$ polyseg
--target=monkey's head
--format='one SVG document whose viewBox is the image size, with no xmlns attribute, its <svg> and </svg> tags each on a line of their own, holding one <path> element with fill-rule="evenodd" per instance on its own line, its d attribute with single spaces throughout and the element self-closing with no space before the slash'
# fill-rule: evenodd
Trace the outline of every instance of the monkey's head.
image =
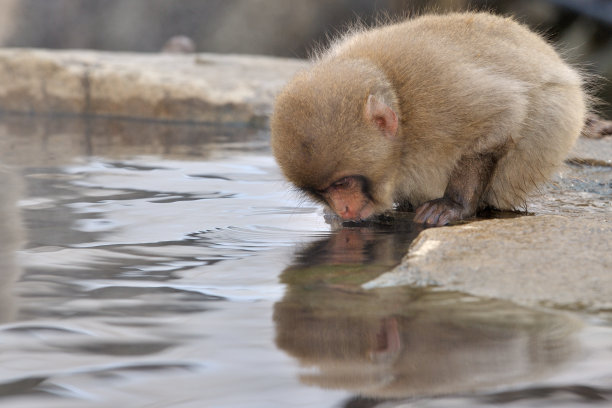
<svg viewBox="0 0 612 408">
<path fill-rule="evenodd" d="M 324 64 L 319 63 L 309 70 L 298 74 L 283 90 L 277 98 L 271 124 L 271 145 L 277 161 L 288 180 L 311 197 L 326 204 L 344 220 L 361 220 L 391 208 L 394 200 L 395 182 L 400 162 L 401 148 L 397 97 L 390 84 L 381 71 L 365 61 L 351 60 Z"/>
</svg>

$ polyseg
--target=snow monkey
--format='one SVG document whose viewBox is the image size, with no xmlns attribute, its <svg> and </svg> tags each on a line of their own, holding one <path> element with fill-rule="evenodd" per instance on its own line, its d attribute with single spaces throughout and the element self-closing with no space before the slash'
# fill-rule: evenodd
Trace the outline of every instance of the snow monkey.
<svg viewBox="0 0 612 408">
<path fill-rule="evenodd" d="M 320 52 L 311 66 L 294 77 L 277 96 L 271 127 L 273 152 L 285 176 L 300 190 L 326 204 L 344 220 L 364 220 L 397 206 L 416 209 L 415 222 L 431 225 L 442 225 L 473 216 L 480 208 L 514 209 L 523 204 L 528 193 L 549 177 L 566 156 L 585 123 L 587 99 L 581 75 L 569 66 L 545 40 L 514 20 L 486 13 L 457 13 L 444 15 L 426 15 L 402 22 L 369 29 L 356 29 L 335 41 L 327 50 Z"/>
</svg>

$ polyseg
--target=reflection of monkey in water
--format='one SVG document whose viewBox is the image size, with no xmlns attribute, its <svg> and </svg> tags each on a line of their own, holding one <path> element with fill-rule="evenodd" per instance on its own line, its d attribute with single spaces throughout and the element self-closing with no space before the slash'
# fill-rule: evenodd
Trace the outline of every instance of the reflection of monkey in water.
<svg viewBox="0 0 612 408">
<path fill-rule="evenodd" d="M 395 249 L 394 234 L 376 236 L 353 229 L 350 235 L 339 234 L 311 245 L 296 257 L 297 263 L 283 272 L 281 279 L 287 286 L 286 294 L 274 307 L 277 345 L 305 366 L 317 368 L 299 376 L 303 382 L 327 388 L 347 389 L 371 397 L 403 397 L 417 395 L 437 395 L 483 389 L 539 376 L 567 359 L 574 350 L 572 334 L 577 324 L 565 315 L 551 314 L 518 307 L 506 302 L 483 300 L 451 293 L 433 292 L 405 287 L 380 289 L 368 291 L 361 289 L 361 285 L 377 276 L 391 260 L 387 258 Z M 366 248 L 368 254 L 378 255 L 362 257 Z M 346 253 L 342 258 L 333 254 Z"/>
<path fill-rule="evenodd" d="M 479 208 L 513 209 L 524 204 L 527 194 L 550 176 L 564 158 L 584 127 L 587 101 L 580 75 L 566 64 L 542 38 L 511 19 L 484 13 L 464 13 L 444 15 L 427 15 L 400 23 L 349 33 L 321 54 L 310 69 L 298 74 L 278 96 L 271 124 L 273 152 L 286 177 L 304 192 L 325 203 L 344 220 L 363 220 L 392 208 L 393 204 L 416 209 L 415 221 L 439 226 L 474 215 Z"/>
</svg>

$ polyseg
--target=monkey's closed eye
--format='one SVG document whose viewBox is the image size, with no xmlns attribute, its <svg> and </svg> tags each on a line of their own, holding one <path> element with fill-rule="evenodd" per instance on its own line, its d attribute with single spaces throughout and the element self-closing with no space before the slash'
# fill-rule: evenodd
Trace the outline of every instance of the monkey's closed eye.
<svg viewBox="0 0 612 408">
<path fill-rule="evenodd" d="M 332 184 L 332 187 L 337 188 L 348 188 L 351 186 L 352 182 L 353 181 L 351 177 L 345 177 L 337 181 Z"/>
</svg>

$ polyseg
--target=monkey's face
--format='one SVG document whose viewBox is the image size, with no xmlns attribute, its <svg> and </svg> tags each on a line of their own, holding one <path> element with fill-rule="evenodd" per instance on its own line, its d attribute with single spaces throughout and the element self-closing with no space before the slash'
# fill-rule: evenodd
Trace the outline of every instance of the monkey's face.
<svg viewBox="0 0 612 408">
<path fill-rule="evenodd" d="M 347 122 L 330 121 L 324 126 L 317 125 L 316 120 L 300 121 L 293 118 L 280 126 L 274 121 L 273 134 L 273 149 L 278 162 L 286 177 L 298 188 L 311 197 L 327 205 L 340 217 L 344 220 L 358 221 L 367 219 L 392 207 L 393 203 L 395 173 L 398 171 L 400 149 L 395 137 L 397 126 L 397 116 L 389 109 L 388 117 L 377 116 L 366 120 L 362 119 L 362 114 L 355 114 L 357 121 Z"/>
<path fill-rule="evenodd" d="M 377 177 L 376 183 L 377 189 L 373 189 L 372 180 L 362 174 L 373 174 L 372 167 L 364 169 L 369 173 L 360 173 L 337 177 L 324 189 L 318 192 L 335 213 L 345 220 L 365 220 L 380 210 L 381 204 L 383 210 L 390 205 L 388 195 L 389 197 L 389 184 L 392 177 L 387 173 L 384 178 Z M 379 147 L 385 141 L 389 147 L 393 147 L 393 142 L 396 137 L 398 126 L 398 118 L 396 113 L 379 97 L 368 95 L 359 118 L 362 123 L 358 134 L 365 134 L 365 138 L 357 138 L 365 146 L 373 148 L 372 141 L 379 140 Z M 361 151 L 361 149 L 354 149 L 354 152 Z M 363 151 L 359 156 L 364 157 Z M 370 142 L 364 144 L 364 140 Z M 374 204 L 377 200 L 379 205 Z"/>
<path fill-rule="evenodd" d="M 333 70 L 320 69 L 297 76 L 277 97 L 274 114 L 271 121 L 271 143 L 274 154 L 285 176 L 302 191 L 327 205 L 344 220 L 363 220 L 392 207 L 395 175 L 398 171 L 401 145 L 398 135 L 399 119 L 397 113 L 397 100 L 385 83 L 380 83 L 379 77 L 371 67 L 358 63 L 348 63 Z"/>
</svg>

